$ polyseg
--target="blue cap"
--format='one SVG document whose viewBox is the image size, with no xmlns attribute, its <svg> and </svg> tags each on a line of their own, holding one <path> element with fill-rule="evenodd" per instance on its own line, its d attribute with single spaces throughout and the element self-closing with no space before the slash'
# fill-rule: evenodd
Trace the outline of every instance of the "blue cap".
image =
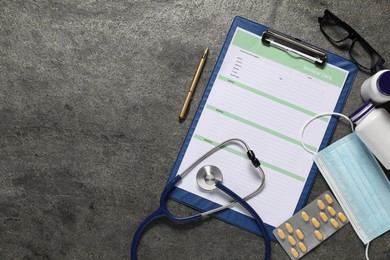
<svg viewBox="0 0 390 260">
<path fill-rule="evenodd" d="M 377 81 L 377 87 L 378 89 L 383 95 L 390 96 L 390 71 L 386 71 L 380 75 Z"/>
</svg>

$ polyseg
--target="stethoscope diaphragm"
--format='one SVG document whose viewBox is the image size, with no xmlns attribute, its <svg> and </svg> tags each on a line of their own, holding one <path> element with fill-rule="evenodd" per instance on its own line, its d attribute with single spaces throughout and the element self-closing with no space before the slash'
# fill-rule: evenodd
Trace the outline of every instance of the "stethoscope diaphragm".
<svg viewBox="0 0 390 260">
<path fill-rule="evenodd" d="M 216 184 L 215 186 L 216 181 L 223 181 L 223 178 L 221 170 L 217 167 L 213 165 L 206 165 L 199 169 L 199 170 L 196 176 L 196 180 L 200 188 L 204 190 L 209 191 L 216 189 Z"/>
</svg>

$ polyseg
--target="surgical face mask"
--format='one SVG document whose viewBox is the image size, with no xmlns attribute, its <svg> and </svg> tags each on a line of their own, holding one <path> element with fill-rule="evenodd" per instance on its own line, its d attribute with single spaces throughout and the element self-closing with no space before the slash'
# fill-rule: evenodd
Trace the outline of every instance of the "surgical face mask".
<svg viewBox="0 0 390 260">
<path fill-rule="evenodd" d="M 352 226 L 364 244 L 368 243 L 375 238 L 390 230 L 390 184 L 382 169 L 374 157 L 355 133 L 351 133 L 334 143 L 314 155 L 314 161 L 347 215 Z M 353 130 L 353 125 L 349 118 L 343 115 L 335 113 L 319 115 L 307 122 L 302 131 L 301 138 L 307 125 L 316 118 L 326 115 L 336 114 L 349 120 Z M 314 153 L 304 146 L 303 142 L 300 142 L 306 151 Z"/>
</svg>

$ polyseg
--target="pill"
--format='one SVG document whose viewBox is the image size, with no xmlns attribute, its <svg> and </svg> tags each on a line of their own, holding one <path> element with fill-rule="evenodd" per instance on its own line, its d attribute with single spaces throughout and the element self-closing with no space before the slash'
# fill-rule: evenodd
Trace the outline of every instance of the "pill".
<svg viewBox="0 0 390 260">
<path fill-rule="evenodd" d="M 299 229 L 297 229 L 296 232 L 297 237 L 301 240 L 305 239 L 304 238 L 304 233 Z"/>
<path fill-rule="evenodd" d="M 292 249 L 290 250 L 292 255 L 296 258 L 300 257 L 299 256 L 299 252 L 294 248 L 290 248 Z"/>
<path fill-rule="evenodd" d="M 337 215 L 336 214 L 336 212 L 333 207 L 329 206 L 328 207 L 327 209 L 329 213 L 333 216 Z"/>
<path fill-rule="evenodd" d="M 288 238 L 289 241 L 291 245 L 294 245 L 292 246 L 296 245 L 296 241 L 294 237 L 289 235 Z"/>
<path fill-rule="evenodd" d="M 279 236 L 281 239 L 285 239 L 286 236 L 283 230 L 279 228 L 277 231 Z"/>
<path fill-rule="evenodd" d="M 292 233 L 293 232 L 293 228 L 291 224 L 290 223 L 286 223 L 285 225 L 286 229 L 289 233 Z"/>
<path fill-rule="evenodd" d="M 326 194 L 325 196 L 325 200 L 329 203 L 327 204 L 332 204 L 333 202 L 333 201 L 332 197 L 328 194 Z"/>
<path fill-rule="evenodd" d="M 306 252 L 307 251 L 307 247 L 303 242 L 299 242 L 299 244 L 298 244 L 300 249 L 301 249 L 302 252 Z"/>
<path fill-rule="evenodd" d="M 320 226 L 320 224 L 318 220 L 314 217 L 311 219 L 311 221 L 314 227 L 319 228 Z"/>
<path fill-rule="evenodd" d="M 322 219 L 323 222 L 327 222 L 328 221 L 328 217 L 327 216 L 324 212 L 320 212 L 320 214 L 319 214 L 321 219 Z"/>
<path fill-rule="evenodd" d="M 341 212 L 339 212 L 338 215 L 339 219 L 344 223 L 347 221 L 347 217 Z"/>
<path fill-rule="evenodd" d="M 314 233 L 316 237 L 318 240 L 322 240 L 323 239 L 323 235 L 319 230 L 315 230 Z"/>
<path fill-rule="evenodd" d="M 332 218 L 331 217 L 330 222 L 334 228 L 338 228 L 339 226 L 339 224 L 336 219 Z"/>
<path fill-rule="evenodd" d="M 304 211 L 302 211 L 301 214 L 301 216 L 305 222 L 309 221 L 309 215 Z"/>
<path fill-rule="evenodd" d="M 317 202 L 318 207 L 322 210 L 325 209 L 325 205 L 323 201 L 320 199 L 318 199 Z"/>
</svg>

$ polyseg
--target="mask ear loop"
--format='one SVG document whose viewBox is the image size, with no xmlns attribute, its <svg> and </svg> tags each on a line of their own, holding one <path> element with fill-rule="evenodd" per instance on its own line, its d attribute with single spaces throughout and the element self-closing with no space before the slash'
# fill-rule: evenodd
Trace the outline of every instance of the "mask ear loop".
<svg viewBox="0 0 390 260">
<path fill-rule="evenodd" d="M 365 255 L 367 260 L 369 260 L 368 252 L 370 243 L 369 241 L 366 246 L 366 248 Z"/>
<path fill-rule="evenodd" d="M 350 124 L 352 130 L 354 133 L 354 125 L 352 121 L 349 117 L 344 115 L 340 113 L 335 112 L 332 112 L 328 113 L 324 113 L 314 116 L 307 121 L 304 125 L 301 131 L 300 139 L 300 143 L 303 149 L 310 153 L 311 154 L 315 155 L 317 153 L 312 151 L 304 144 L 303 139 L 304 133 L 306 129 L 307 126 L 313 121 L 321 117 L 326 116 L 338 116 L 343 118 L 347 120 Z"/>
</svg>

